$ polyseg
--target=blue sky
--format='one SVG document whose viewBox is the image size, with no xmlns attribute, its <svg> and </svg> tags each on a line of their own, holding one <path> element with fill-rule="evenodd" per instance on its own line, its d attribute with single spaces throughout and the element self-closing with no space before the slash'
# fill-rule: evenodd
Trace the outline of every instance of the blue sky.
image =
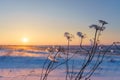
<svg viewBox="0 0 120 80">
<path fill-rule="evenodd" d="M 89 40 L 92 36 L 91 31 L 93 31 L 88 28 L 89 25 L 98 23 L 97 20 L 101 19 L 106 20 L 109 24 L 105 26 L 107 27 L 103 34 L 102 38 L 103 43 L 109 44 L 113 42 L 114 41 L 120 41 L 120 37 L 117 35 L 120 34 L 120 23 L 119 25 L 120 17 L 120 9 L 119 4 L 120 6 L 120 0 L 0 0 L 0 22 L 1 20 L 0 29 L 0 38 L 1 36 L 0 44 L 21 44 L 20 41 L 20 40 L 22 37 L 26 37 L 30 39 L 30 43 L 28 44 L 65 44 L 65 40 L 63 34 L 67 31 L 73 34 L 76 34 L 77 31 L 81 31 L 87 34 Z M 72 42 L 72 44 L 78 44 L 77 36 Z"/>
</svg>

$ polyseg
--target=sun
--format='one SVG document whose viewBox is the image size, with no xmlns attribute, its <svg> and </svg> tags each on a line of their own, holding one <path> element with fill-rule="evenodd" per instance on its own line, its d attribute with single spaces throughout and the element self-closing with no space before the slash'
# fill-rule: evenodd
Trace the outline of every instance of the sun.
<svg viewBox="0 0 120 80">
<path fill-rule="evenodd" d="M 24 43 L 28 43 L 29 41 L 29 39 L 25 37 L 23 38 L 22 39 L 23 44 Z"/>
</svg>

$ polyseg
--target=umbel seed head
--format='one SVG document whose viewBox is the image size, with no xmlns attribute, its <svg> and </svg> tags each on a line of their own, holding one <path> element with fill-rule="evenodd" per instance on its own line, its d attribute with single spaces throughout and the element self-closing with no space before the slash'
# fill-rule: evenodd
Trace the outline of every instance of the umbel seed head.
<svg viewBox="0 0 120 80">
<path fill-rule="evenodd" d="M 108 24 L 106 21 L 100 20 L 99 19 L 99 23 L 104 24 L 102 25 Z"/>
</svg>

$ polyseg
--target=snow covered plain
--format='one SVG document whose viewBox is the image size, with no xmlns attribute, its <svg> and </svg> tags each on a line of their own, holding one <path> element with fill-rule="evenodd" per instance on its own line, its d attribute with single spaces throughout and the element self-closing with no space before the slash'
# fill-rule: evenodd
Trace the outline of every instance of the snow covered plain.
<svg viewBox="0 0 120 80">
<path fill-rule="evenodd" d="M 11 48 L 5 47 L 0 49 L 0 80 L 40 80 L 41 73 L 43 64 L 46 59 L 48 55 L 47 51 L 41 50 L 37 47 L 37 48 L 30 47 L 28 48 L 18 47 L 20 48 Z M 91 80 L 120 80 L 120 55 L 106 55 L 102 64 L 100 65 L 91 78 Z M 62 65 L 56 69 L 53 72 L 52 71 L 48 77 L 48 80 L 65 80 L 65 65 Z M 71 65 L 73 60 L 76 62 L 74 63 L 77 70 L 77 67 L 79 67 L 79 62 L 80 64 L 83 59 L 83 55 L 76 54 L 72 59 L 71 61 L 70 59 L 70 63 Z M 61 59 L 60 59 L 61 62 L 63 60 Z M 58 61 L 59 63 L 59 59 Z"/>
</svg>

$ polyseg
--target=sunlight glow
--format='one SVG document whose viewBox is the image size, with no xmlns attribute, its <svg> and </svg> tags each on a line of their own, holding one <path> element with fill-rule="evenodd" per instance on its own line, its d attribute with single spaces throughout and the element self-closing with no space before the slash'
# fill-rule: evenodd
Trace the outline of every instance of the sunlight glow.
<svg viewBox="0 0 120 80">
<path fill-rule="evenodd" d="M 28 38 L 24 37 L 23 39 L 22 37 L 22 42 L 25 43 L 29 42 Z"/>
</svg>

